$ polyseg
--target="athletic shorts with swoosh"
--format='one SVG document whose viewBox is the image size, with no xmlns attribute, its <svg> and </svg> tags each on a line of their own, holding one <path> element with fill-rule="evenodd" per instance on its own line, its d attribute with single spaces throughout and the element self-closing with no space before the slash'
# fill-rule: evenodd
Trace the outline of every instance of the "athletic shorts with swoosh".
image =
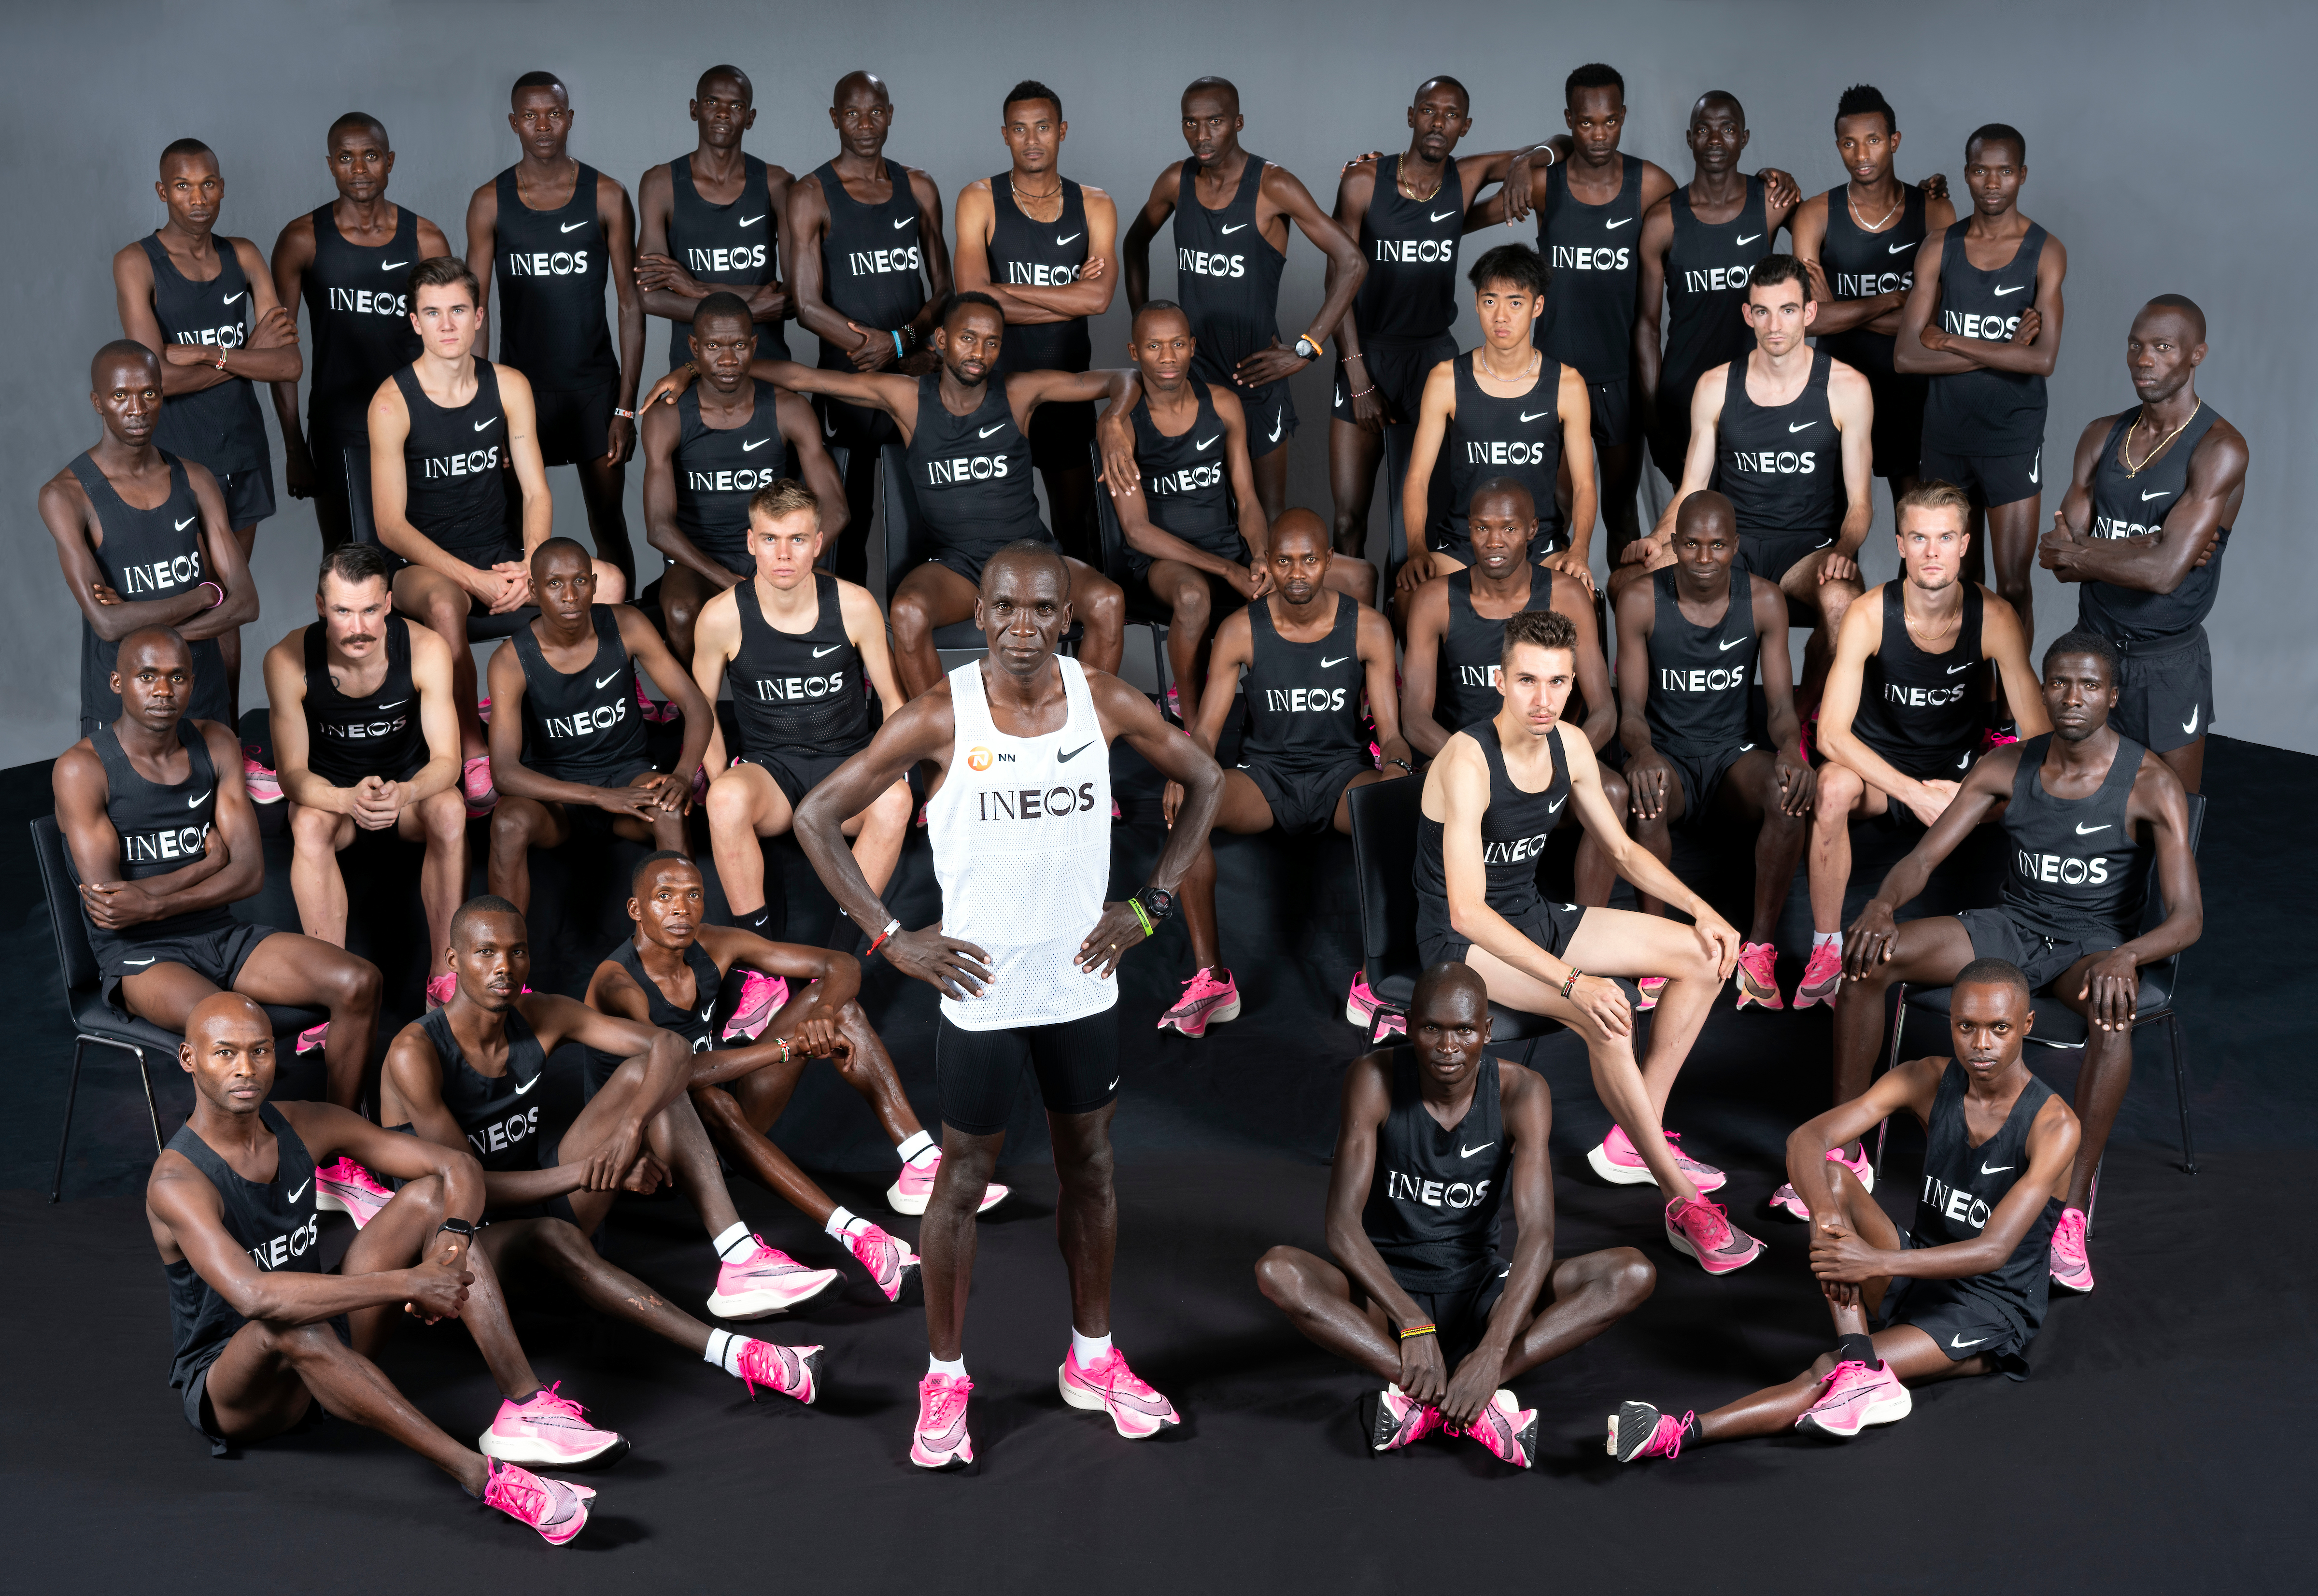
<svg viewBox="0 0 2318 1596">
<path fill-rule="evenodd" d="M 2017 919 L 2000 906 L 1963 910 L 1957 916 L 1970 937 L 1974 959 L 2000 958 L 2019 966 L 2034 992 L 2041 991 L 2081 958 L 2112 950 L 2126 939 L 2123 934 L 2091 942 L 2054 939 Z"/>
<path fill-rule="evenodd" d="M 1092 1014 L 1055 1024 L 970 1032 L 938 1016 L 935 1048 L 938 1099 L 942 1124 L 968 1135 L 993 1135 L 1008 1130 L 1026 1064 L 1035 1074 L 1042 1104 L 1050 1115 L 1081 1115 L 1099 1110 L 1115 1098 L 1122 1070 L 1119 1057 L 1118 1003 Z"/>
<path fill-rule="evenodd" d="M 1554 957 L 1560 957 L 1572 941 L 1586 911 L 1586 907 L 1540 900 L 1532 908 L 1504 917 L 1534 944 Z M 1470 940 L 1454 936 L 1420 937 L 1419 949 L 1421 964 L 1426 966 L 1443 961 L 1464 963 L 1473 945 Z M 1635 1000 L 1630 983 L 1621 982 L 1630 1002 Z"/>
<path fill-rule="evenodd" d="M 615 835 L 612 829 L 618 818 L 591 804 L 580 803 L 563 803 L 560 807 L 569 830 L 567 842 L 584 848 L 609 847 Z M 615 790 L 631 785 L 642 776 L 653 773 L 656 767 L 649 764 L 642 764 L 620 773 L 605 785 Z"/>
<path fill-rule="evenodd" d="M 1298 416 L 1286 379 L 1253 390 L 1231 381 L 1229 390 L 1241 400 L 1246 423 L 1251 460 L 1287 447 L 1298 427 Z M 1217 381 L 1203 372 L 1195 372 L 1204 381 Z"/>
<path fill-rule="evenodd" d="M 2120 655 L 2117 701 L 2108 718 L 2110 726 L 2159 754 L 2190 745 L 2210 730 L 2216 713 L 2210 647 L 2206 629 L 2201 625 L 2174 637 L 2152 641 L 2112 640 Z"/>
<path fill-rule="evenodd" d="M 866 738 L 857 747 L 829 753 L 752 751 L 735 757 L 733 764 L 752 764 L 764 769 L 783 793 L 794 810 L 813 788 L 868 743 Z"/>
<path fill-rule="evenodd" d="M 1316 836 L 1332 829 L 1335 809 L 1353 777 L 1376 767 L 1366 758 L 1353 758 L 1336 764 L 1317 767 L 1254 757 L 1236 767 L 1254 784 L 1271 809 L 1277 829 L 1289 836 Z"/>
<path fill-rule="evenodd" d="M 162 964 L 183 964 L 221 990 L 231 990 L 235 979 L 262 942 L 277 932 L 274 927 L 238 922 L 217 930 L 133 942 L 114 938 L 91 939 L 98 956 L 101 994 L 111 1006 L 126 1011 L 118 996 L 122 981 Z"/>
<path fill-rule="evenodd" d="M 1945 480 L 1965 489 L 1972 507 L 1983 509 L 2039 498 L 2044 486 L 2040 447 L 2033 453 L 2005 456 L 1974 456 L 1948 453 L 1927 444 L 1921 449 L 1916 474 L 1920 481 Z M 2066 465 L 2058 487 L 2065 488 Z"/>
<path fill-rule="evenodd" d="M 1678 825 L 1692 826 L 1700 823 L 1712 811 L 1727 773 L 1738 758 L 1757 745 L 1749 741 L 1696 755 L 1659 750 L 1672 766 L 1683 792 L 1684 811 Z"/>
<path fill-rule="evenodd" d="M 1332 397 L 1333 418 L 1349 423 L 1355 420 L 1351 394 L 1373 381 L 1391 423 L 1414 426 L 1419 417 L 1425 382 L 1434 366 L 1454 358 L 1460 350 L 1454 336 L 1446 333 L 1431 339 L 1363 339 L 1361 361 L 1352 368 L 1341 357 L 1336 363 Z"/>
<path fill-rule="evenodd" d="M 1502 1296 L 1508 1281 L 1510 1260 L 1499 1256 L 1492 1260 L 1496 1267 L 1475 1284 L 1461 1290 L 1427 1293 L 1411 1290 L 1407 1293 L 1418 1309 L 1420 1319 L 1436 1325 L 1436 1339 L 1445 1365 L 1452 1373 L 1460 1360 L 1477 1347 L 1487 1332 L 1489 1317 Z"/>
<path fill-rule="evenodd" d="M 1980 1278 L 1924 1279 L 1895 1275 L 1880 1307 L 1884 1328 L 1909 1323 L 1929 1336 L 1954 1362 L 1985 1354 L 1994 1358 L 1998 1370 L 2015 1381 L 2027 1379 L 2030 1367 L 2026 1354 L 2035 1337 L 2020 1305 L 1981 1285 Z M 1918 1247 L 1910 1232 L 1900 1233 L 1902 1250 Z"/>
</svg>

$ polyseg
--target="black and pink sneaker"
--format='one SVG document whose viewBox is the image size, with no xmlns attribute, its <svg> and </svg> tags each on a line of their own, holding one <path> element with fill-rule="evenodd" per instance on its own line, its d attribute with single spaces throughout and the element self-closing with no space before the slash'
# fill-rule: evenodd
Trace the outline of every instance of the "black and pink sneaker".
<svg viewBox="0 0 2318 1596">
<path fill-rule="evenodd" d="M 535 1529 L 549 1544 L 562 1546 L 574 1538 L 586 1525 L 594 1489 L 540 1477 L 517 1466 L 493 1458 L 489 1461 L 489 1478 L 481 1499 L 486 1504 Z"/>
</svg>

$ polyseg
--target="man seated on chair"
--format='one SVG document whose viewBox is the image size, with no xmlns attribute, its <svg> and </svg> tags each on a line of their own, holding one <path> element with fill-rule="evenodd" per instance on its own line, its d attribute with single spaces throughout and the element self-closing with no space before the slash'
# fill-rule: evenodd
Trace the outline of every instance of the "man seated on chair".
<svg viewBox="0 0 2318 1596">
<path fill-rule="evenodd" d="M 849 954 L 771 941 L 749 930 L 704 925 L 705 891 L 700 868 L 679 853 L 653 854 L 638 867 L 627 909 L 636 929 L 598 964 L 587 990 L 587 1003 L 604 1013 L 673 1032 L 694 1050 L 691 1099 L 713 1142 L 735 1168 L 804 1213 L 855 1256 L 890 1301 L 896 1300 L 919 1262 L 906 1244 L 832 1201 L 767 1134 L 788 1102 L 808 1062 L 825 1056 L 870 1106 L 903 1161 L 887 1197 L 896 1213 L 923 1214 L 941 1152 L 913 1115 L 885 1048 L 855 999 L 860 982 L 860 963 Z M 736 967 L 746 975 L 737 1000 L 717 1026 L 723 984 Z M 1008 1194 L 1007 1187 L 993 1184 L 981 1205 L 984 1211 Z"/>
<path fill-rule="evenodd" d="M 240 742 L 232 728 L 187 714 L 195 689 L 192 650 L 174 628 L 148 626 L 121 639 L 110 680 L 123 713 L 62 753 L 51 771 L 56 811 L 106 1001 L 170 1031 L 182 1032 L 200 1002 L 222 988 L 277 1007 L 326 1009 L 330 1020 L 299 1037 L 300 1051 L 323 1045 L 329 1101 L 351 1109 L 362 1096 L 382 982 L 376 966 L 322 940 L 235 919 L 228 906 L 255 895 L 263 884 L 264 859 L 256 815 L 245 788 Z"/>
<path fill-rule="evenodd" d="M 1467 964 L 1443 962 L 1420 975 L 1410 1006 L 1408 1044 L 1364 1054 L 1347 1068 L 1325 1215 L 1327 1245 L 1334 1262 L 1285 1244 L 1271 1249 L 1255 1267 L 1260 1289 L 1311 1341 L 1388 1383 L 1377 1398 L 1368 1441 L 1379 1453 L 1435 1433 L 1469 1436 L 1503 1461 L 1525 1468 L 1534 1462 L 1537 1417 L 1500 1385 L 1584 1345 L 1640 1306 L 1655 1287 L 1656 1270 L 1639 1251 L 1623 1246 L 1557 1260 L 1550 1153 L 1551 1087 L 1541 1074 L 1488 1055 L 1490 1021 L 1486 985 Z M 1501 1245 L 1500 1215 L 1509 1197 L 1517 1232 L 1510 1251 Z"/>
<path fill-rule="evenodd" d="M 1864 1092 L 1882 1036 L 1886 990 L 1896 982 L 1918 989 L 1949 985 L 1972 960 L 2002 958 L 2021 967 L 2033 991 L 2049 994 L 2083 1018 L 2088 1035 L 2075 1100 L 2083 1132 L 2050 1254 L 2053 1279 L 2072 1291 L 2093 1289 L 2085 1243 L 2092 1182 L 2129 1080 L 2141 967 L 2168 959 L 2199 939 L 2203 906 L 2182 783 L 2162 760 L 2108 725 L 2118 694 L 2118 659 L 2100 634 L 2078 629 L 2061 637 L 2044 653 L 2041 701 L 2053 731 L 1994 750 L 1978 762 L 1918 846 L 1892 869 L 1845 937 L 1846 981 L 1835 1005 L 1835 1101 L 1846 1104 Z M 1896 924 L 1894 918 L 1974 827 L 2001 807 L 2007 874 L 1996 906 Z M 2152 852 L 2166 919 L 2140 936 Z M 1800 1218 L 1809 1210 L 1792 1186 L 1774 1197 Z M 1864 1149 L 1845 1158 L 1855 1173 L 1868 1179 Z M 2013 698 L 2025 731 L 2029 705 Z"/>
<path fill-rule="evenodd" d="M 348 542 L 326 554 L 318 578 L 317 622 L 289 632 L 265 658 L 274 764 L 288 806 L 292 845 L 292 889 L 306 932 L 338 946 L 346 944 L 348 896 L 337 856 L 363 832 L 388 832 L 425 846 L 418 883 L 433 957 L 427 993 L 434 1002 L 446 999 L 449 919 L 466 894 L 468 858 L 451 650 L 436 633 L 390 613 L 391 559 L 374 545 Z"/>
<path fill-rule="evenodd" d="M 691 671 L 704 700 L 713 705 L 728 678 L 740 746 L 728 760 L 721 724 L 711 730 L 704 767 L 711 777 L 705 799 L 712 847 L 731 919 L 744 929 L 762 934 L 769 925 L 761 839 L 787 833 L 804 794 L 871 740 L 870 693 L 889 718 L 903 704 L 888 650 L 884 615 L 868 590 L 817 569 L 828 540 L 820 518 L 825 505 L 843 515 L 843 499 L 819 497 L 799 482 L 780 479 L 758 489 L 747 504 L 746 545 L 754 574 L 707 600 L 699 614 Z M 845 827 L 855 857 L 873 890 L 882 893 L 896 866 L 913 807 L 908 782 L 898 781 Z"/>
<path fill-rule="evenodd" d="M 1716 995 L 1737 959 L 1738 938 L 1730 925 L 1626 833 L 1604 800 L 1591 745 L 1559 719 L 1575 679 L 1576 632 L 1565 615 L 1527 610 L 1505 623 L 1501 708 L 1495 717 L 1453 734 L 1425 776 L 1415 869 L 1419 951 L 1425 964 L 1460 960 L 1482 976 L 1491 1002 L 1565 1024 L 1586 1044 L 1596 1091 L 1614 1121 L 1606 1139 L 1587 1155 L 1596 1174 L 1614 1184 L 1658 1186 L 1668 1242 L 1714 1275 L 1751 1263 L 1762 1243 L 1729 1224 L 1724 1209 L 1703 1197 L 1726 1183 L 1723 1172 L 1684 1154 L 1662 1125 L 1667 1098 Z M 1627 882 L 1692 916 L 1689 927 L 1658 916 L 1545 901 L 1537 886 L 1536 857 L 1568 804 Z M 1633 1009 L 1613 977 L 1664 976 L 1646 1063 L 1636 1063 Z"/>
<path fill-rule="evenodd" d="M 541 612 L 494 650 L 487 670 L 495 710 L 490 733 L 493 777 L 501 795 L 491 822 L 488 878 L 492 892 L 525 909 L 530 897 L 529 847 L 559 848 L 583 827 L 599 842 L 606 833 L 680 851 L 685 844 L 684 819 L 696 797 L 695 778 L 715 722 L 713 709 L 642 614 L 626 605 L 596 603 L 599 564 L 574 540 L 555 536 L 531 555 L 529 586 Z M 655 772 L 646 751 L 638 665 L 682 713 L 683 745 L 672 773 Z"/>
<path fill-rule="evenodd" d="M 1266 551 L 1272 591 L 1226 620 L 1217 631 L 1207 688 L 1188 734 L 1212 758 L 1244 685 L 1248 728 L 1239 767 L 1226 770 L 1214 829 L 1245 836 L 1277 829 L 1294 837 L 1352 831 L 1347 794 L 1353 787 L 1414 774 L 1398 723 L 1394 636 L 1381 614 L 1326 585 L 1334 553 L 1327 528 L 1316 512 L 1289 510 L 1271 527 Z M 1211 844 L 1203 842 L 1178 889 L 1196 973 L 1157 1025 L 1196 1040 L 1209 1025 L 1236 1018 L 1241 1000 L 1232 972 L 1222 964 L 1215 904 L 1216 862 Z M 1185 794 L 1181 785 L 1170 782 L 1162 794 L 1163 817 L 1172 829 Z"/>
<path fill-rule="evenodd" d="M 2072 1160 L 2081 1161 L 2078 1119 L 2022 1058 L 2035 1019 L 2026 976 L 2002 958 L 1979 958 L 1955 973 L 1951 1001 L 1952 1057 L 1920 1058 L 1898 1065 L 1860 1097 L 1810 1121 L 1787 1140 L 1788 1170 L 1812 1223 L 1810 1266 L 1832 1314 L 1836 1345 L 1800 1376 L 1702 1415 L 1675 1416 L 1646 1403 L 1626 1402 L 1608 1419 L 1607 1452 L 1620 1462 L 1676 1457 L 1688 1447 L 1791 1431 L 1841 1441 L 1912 1412 L 1911 1385 L 1998 1372 L 2020 1380 L 2049 1303 L 2046 1262 Z M 1925 1125 L 1924 1185 L 1909 1231 L 1899 1231 L 1843 1156 L 1843 1147 L 1903 1110 Z"/>
</svg>

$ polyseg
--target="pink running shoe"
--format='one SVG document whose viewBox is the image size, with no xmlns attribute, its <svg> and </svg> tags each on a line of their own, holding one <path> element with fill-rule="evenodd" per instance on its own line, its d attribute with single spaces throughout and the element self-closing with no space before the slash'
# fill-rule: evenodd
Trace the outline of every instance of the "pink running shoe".
<svg viewBox="0 0 2318 1596">
<path fill-rule="evenodd" d="M 1736 974 L 1739 990 L 1735 1007 L 1741 1010 L 1752 1004 L 1773 1011 L 1785 1007 L 1776 982 L 1776 949 L 1769 943 L 1742 943 Z"/>
<path fill-rule="evenodd" d="M 840 1280 L 840 1272 L 835 1269 L 810 1269 L 752 1234 L 757 1249 L 739 1262 L 720 1262 L 716 1288 L 706 1301 L 709 1313 L 727 1321 L 747 1321 L 781 1314 L 821 1294 Z"/>
<path fill-rule="evenodd" d="M 1167 688 L 1163 703 L 1163 711 L 1166 717 L 1180 726 L 1184 724 L 1178 684 L 1171 683 Z"/>
<path fill-rule="evenodd" d="M 1461 1432 L 1480 1444 L 1502 1461 L 1513 1466 L 1526 1469 L 1533 1465 L 1538 1421 L 1535 1410 L 1519 1410 L 1514 1393 L 1499 1388 L 1475 1420 Z"/>
<path fill-rule="evenodd" d="M 592 1488 L 540 1477 L 521 1467 L 492 1458 L 488 1465 L 489 1475 L 482 1499 L 486 1504 L 534 1529 L 552 1545 L 566 1545 L 586 1526 L 589 1503 L 597 1493 Z"/>
<path fill-rule="evenodd" d="M 2081 1294 L 2092 1292 L 2095 1285 L 2087 1253 L 2089 1221 L 2083 1210 L 2067 1206 L 2056 1225 L 2052 1240 L 2049 1257 L 2051 1282 L 2071 1291 Z"/>
<path fill-rule="evenodd" d="M 790 1000 L 790 992 L 786 978 L 746 970 L 741 995 L 734 1012 L 722 1034 L 725 1041 L 739 1037 L 752 1041 L 759 1036 L 775 1013 Z"/>
<path fill-rule="evenodd" d="M 1656 1179 L 1623 1129 L 1614 1124 L 1603 1142 L 1588 1153 L 1588 1163 L 1604 1181 L 1619 1185 L 1656 1184 Z M 1679 1147 L 1679 1133 L 1661 1132 L 1674 1153 L 1677 1166 L 1700 1194 L 1721 1188 L 1728 1179 L 1724 1172 L 1685 1155 Z"/>
<path fill-rule="evenodd" d="M 1693 1414 L 1687 1413 L 1678 1420 L 1646 1403 L 1627 1401 L 1608 1420 L 1605 1451 L 1621 1463 L 1659 1457 L 1678 1458 Z"/>
<path fill-rule="evenodd" d="M 478 717 L 484 724 L 488 725 L 491 717 L 492 702 L 490 696 L 483 696 L 478 702 Z"/>
<path fill-rule="evenodd" d="M 425 987 L 425 1007 L 429 1011 L 447 1004 L 456 989 L 455 976 L 453 973 L 445 971 L 429 979 Z"/>
<path fill-rule="evenodd" d="M 751 1340 L 746 1341 L 739 1353 L 740 1374 L 754 1403 L 756 1390 L 760 1385 L 810 1406 L 817 1396 L 817 1375 L 823 1350 L 820 1345 L 790 1346 Z"/>
<path fill-rule="evenodd" d="M 1864 1427 L 1893 1422 L 1909 1416 L 1912 1407 L 1911 1394 L 1887 1366 L 1873 1367 L 1856 1360 L 1839 1361 L 1826 1377 L 1817 1401 L 1795 1421 L 1794 1430 L 1832 1439 L 1854 1439 Z"/>
<path fill-rule="evenodd" d="M 1667 1239 L 1676 1250 L 1694 1258 L 1708 1273 L 1718 1275 L 1731 1272 L 1749 1263 L 1763 1251 L 1765 1244 L 1728 1223 L 1727 1209 L 1700 1198 L 1670 1201 L 1666 1209 Z"/>
<path fill-rule="evenodd" d="M 1081 1410 L 1107 1412 L 1120 1435 L 1128 1439 L 1145 1439 L 1181 1421 L 1171 1403 L 1130 1370 L 1124 1358 L 1115 1347 L 1091 1366 L 1080 1366 L 1073 1346 L 1057 1372 L 1059 1391 L 1067 1404 Z"/>
<path fill-rule="evenodd" d="M 1855 1160 L 1846 1155 L 1841 1148 L 1828 1150 L 1828 1161 L 1842 1164 L 1858 1180 L 1864 1190 L 1872 1193 L 1874 1186 L 1874 1170 L 1865 1154 L 1863 1142 L 1859 1154 Z M 1810 1209 L 1801 1199 L 1792 1184 L 1782 1183 L 1771 1197 L 1769 1206 L 1799 1221 L 1809 1222 Z"/>
<path fill-rule="evenodd" d="M 1394 1385 L 1388 1385 L 1379 1394 L 1370 1435 L 1372 1449 L 1379 1452 L 1402 1448 L 1445 1428 L 1441 1414 L 1435 1407 L 1417 1403 Z"/>
<path fill-rule="evenodd" d="M 326 1021 L 301 1032 L 297 1038 L 294 1053 L 301 1054 L 325 1045 L 329 1022 Z"/>
<path fill-rule="evenodd" d="M 970 1379 L 930 1372 L 919 1384 L 920 1411 L 909 1452 L 912 1462 L 921 1467 L 937 1471 L 970 1470 L 975 1465 L 975 1454 L 966 1425 L 966 1403 L 973 1386 Z"/>
<path fill-rule="evenodd" d="M 1840 941 L 1814 945 L 1795 994 L 1792 1007 L 1798 1011 L 1820 1003 L 1833 1004 L 1844 979 Z"/>
<path fill-rule="evenodd" d="M 895 1212 L 909 1215 L 921 1215 L 926 1211 L 941 1159 L 938 1149 L 930 1161 L 921 1166 L 905 1163 L 887 1194 L 889 1205 Z M 986 1188 L 976 1213 L 988 1211 L 1010 1195 L 1010 1187 L 992 1181 Z"/>
<path fill-rule="evenodd" d="M 497 806 L 498 795 L 492 778 L 489 754 L 482 754 L 466 759 L 462 766 L 461 787 L 471 819 L 490 812 Z"/>
<path fill-rule="evenodd" d="M 624 1456 L 630 1445 L 623 1436 L 588 1425 L 581 1404 L 560 1396 L 560 1381 L 535 1392 L 522 1403 L 504 1400 L 490 1428 L 479 1439 L 478 1449 L 488 1457 L 508 1462 L 574 1467 L 596 1462 L 607 1466 Z"/>
<path fill-rule="evenodd" d="M 2017 743 L 2019 740 L 2016 734 L 1999 728 L 1990 728 L 1985 732 L 1980 747 L 1982 752 L 2004 746 Z"/>
<path fill-rule="evenodd" d="M 1640 999 L 1635 1005 L 1636 1011 L 1648 1011 L 1656 1008 L 1668 979 L 1664 977 L 1640 977 L 1636 982 Z"/>
<path fill-rule="evenodd" d="M 317 1206 L 319 1211 L 342 1213 L 350 1217 L 359 1232 L 395 1195 L 373 1177 L 365 1168 L 343 1156 L 326 1169 L 317 1170 L 315 1178 Z"/>
<path fill-rule="evenodd" d="M 1183 995 L 1157 1022 L 1156 1029 L 1174 1028 L 1183 1036 L 1195 1039 L 1202 1037 L 1209 1024 L 1235 1020 L 1241 1013 L 1241 1000 L 1230 971 L 1202 967 L 1185 983 Z"/>
<path fill-rule="evenodd" d="M 246 789 L 252 802 L 268 805 L 282 801 L 283 794 L 277 774 L 264 764 L 259 757 L 263 750 L 257 745 L 245 744 L 243 749 Z"/>
<path fill-rule="evenodd" d="M 861 1228 L 849 1231 L 845 1241 L 849 1249 L 867 1271 L 889 1302 L 897 1302 L 917 1278 L 921 1261 L 909 1248 L 875 1224 L 865 1223 Z"/>
</svg>

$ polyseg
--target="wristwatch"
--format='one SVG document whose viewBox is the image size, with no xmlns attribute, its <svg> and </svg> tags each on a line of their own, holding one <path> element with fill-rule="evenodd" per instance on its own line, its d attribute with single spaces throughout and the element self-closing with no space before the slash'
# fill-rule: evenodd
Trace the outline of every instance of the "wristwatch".
<svg viewBox="0 0 2318 1596">
<path fill-rule="evenodd" d="M 1308 362 L 1317 360 L 1324 351 L 1322 344 L 1315 341 L 1307 335 L 1299 335 L 1294 345 L 1294 352 L 1300 358 Z"/>
<path fill-rule="evenodd" d="M 1147 886 L 1133 894 L 1135 901 L 1140 904 L 1155 926 L 1164 921 L 1172 912 L 1176 904 L 1175 894 L 1154 886 Z"/>
<path fill-rule="evenodd" d="M 439 1231 L 455 1234 L 472 1242 L 477 1228 L 472 1223 L 457 1217 L 445 1217 L 438 1227 Z"/>
</svg>

